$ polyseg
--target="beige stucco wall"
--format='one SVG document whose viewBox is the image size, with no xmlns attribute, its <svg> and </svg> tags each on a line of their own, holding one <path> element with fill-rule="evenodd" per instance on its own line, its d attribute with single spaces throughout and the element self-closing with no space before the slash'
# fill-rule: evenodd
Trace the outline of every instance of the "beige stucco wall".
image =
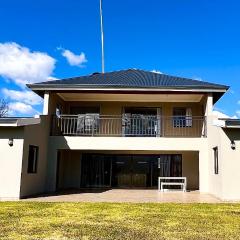
<svg viewBox="0 0 240 240">
<path fill-rule="evenodd" d="M 223 186 L 222 191 L 223 189 L 223 198 L 226 199 L 233 199 L 240 200 L 240 185 L 239 187 L 240 179 L 240 129 L 222 129 L 221 133 L 222 137 L 222 146 L 223 156 L 224 160 L 222 166 L 224 170 L 223 175 L 223 183 L 222 181 Z M 236 149 L 235 150 L 230 147 L 231 145 L 231 140 L 234 140 L 236 145 Z"/>
<path fill-rule="evenodd" d="M 19 199 L 20 195 L 21 173 L 22 162 L 23 148 L 23 143 L 24 127 L 5 127 L 0 129 L 0 200 L 12 200 Z M 11 148 L 8 143 L 9 138 L 13 138 L 13 145 Z"/>
<path fill-rule="evenodd" d="M 240 129 L 225 129 L 215 125 L 217 122 L 217 117 L 211 116 L 209 117 L 208 136 L 208 150 L 209 186 L 209 192 L 222 199 L 227 200 L 240 200 L 240 189 L 239 185 L 240 177 Z M 213 147 L 218 147 L 219 174 L 214 174 L 214 154 Z M 231 147 L 231 140 L 235 140 L 236 148 L 234 151 Z"/>
<path fill-rule="evenodd" d="M 182 176 L 187 177 L 187 189 L 190 190 L 198 190 L 199 188 L 199 153 L 197 152 L 183 152 L 182 155 Z"/>
<path fill-rule="evenodd" d="M 230 200 L 228 199 L 236 200 L 240 200 L 240 185 L 239 187 L 240 179 L 240 129 L 225 129 L 219 128 L 220 134 L 221 143 L 220 144 L 220 151 L 219 155 L 221 159 L 219 169 L 219 171 L 222 177 L 221 188 L 221 198 L 223 199 Z M 234 140 L 236 145 L 236 149 L 235 150 L 231 148 L 231 140 Z"/>
<path fill-rule="evenodd" d="M 23 197 L 27 196 L 41 193 L 45 192 L 47 166 L 47 156 L 48 145 L 49 129 L 49 118 L 46 116 L 41 116 L 41 123 L 36 125 L 31 125 L 25 126 L 24 131 L 24 143 L 22 163 L 21 186 L 20 196 Z M 37 168 L 37 173 L 28 173 L 27 174 L 29 145 L 34 145 L 39 147 L 38 159 Z"/>
<path fill-rule="evenodd" d="M 71 106 L 99 106 L 100 108 L 100 114 L 105 115 L 121 115 L 123 112 L 123 108 L 126 107 L 158 107 L 163 109 L 162 114 L 168 116 L 172 116 L 172 108 L 175 107 L 191 107 L 193 111 L 193 115 L 197 116 L 201 116 L 203 112 L 203 108 L 205 104 L 205 101 L 195 102 L 181 102 L 181 100 L 174 102 L 167 102 L 161 101 L 163 100 L 148 102 L 150 101 L 145 101 L 144 96 L 143 94 L 140 102 L 139 100 L 133 103 L 134 98 L 134 94 L 131 102 L 129 101 L 102 101 L 100 100 L 95 102 L 91 101 L 92 102 L 83 101 L 65 102 L 65 114 L 69 114 Z M 53 95 L 53 102 L 55 105 L 55 102 L 59 100 L 59 96 Z"/>
<path fill-rule="evenodd" d="M 240 200 L 240 184 L 239 186 L 240 180 L 240 129 L 221 129 L 221 146 L 222 168 L 219 170 L 223 172 L 222 175 L 222 198 L 225 199 L 233 199 Z M 235 150 L 231 148 L 231 140 L 234 140 L 236 145 L 236 149 Z"/>
<path fill-rule="evenodd" d="M 214 117 L 209 117 L 208 134 L 208 156 L 209 180 L 209 192 L 221 198 L 223 197 L 222 194 L 222 186 L 223 170 L 222 172 L 223 167 L 222 162 L 223 164 L 223 157 L 221 153 L 221 128 L 217 127 L 213 125 L 213 121 L 217 119 Z M 214 174 L 214 153 L 213 149 L 214 147 L 218 147 L 219 157 L 219 174 Z"/>
</svg>

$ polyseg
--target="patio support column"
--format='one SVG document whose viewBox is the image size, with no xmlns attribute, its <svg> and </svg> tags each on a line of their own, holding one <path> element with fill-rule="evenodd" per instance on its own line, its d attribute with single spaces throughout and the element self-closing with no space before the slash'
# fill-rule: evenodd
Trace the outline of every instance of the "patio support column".
<svg viewBox="0 0 240 240">
<path fill-rule="evenodd" d="M 49 105 L 49 92 L 45 92 L 44 95 L 43 111 L 43 115 L 48 115 Z"/>
<path fill-rule="evenodd" d="M 206 105 L 205 116 L 212 115 L 213 105 L 213 98 L 212 94 L 209 94 L 207 98 Z"/>
<path fill-rule="evenodd" d="M 208 154 L 208 149 L 206 145 L 206 148 L 201 149 L 199 152 L 199 188 L 200 192 L 209 192 L 209 171 Z"/>
<path fill-rule="evenodd" d="M 209 94 L 206 101 L 205 115 L 206 121 L 206 132 L 205 130 L 206 136 L 210 125 L 211 123 L 212 125 L 213 117 L 212 119 L 213 103 L 213 98 L 212 94 Z"/>
</svg>

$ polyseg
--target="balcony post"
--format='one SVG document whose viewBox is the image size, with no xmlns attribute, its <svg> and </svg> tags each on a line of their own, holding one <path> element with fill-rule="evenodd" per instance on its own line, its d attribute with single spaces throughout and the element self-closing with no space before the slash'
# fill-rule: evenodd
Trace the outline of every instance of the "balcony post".
<svg viewBox="0 0 240 240">
<path fill-rule="evenodd" d="M 49 107 L 49 92 L 45 92 L 44 95 L 43 110 L 43 115 L 48 115 Z"/>
</svg>

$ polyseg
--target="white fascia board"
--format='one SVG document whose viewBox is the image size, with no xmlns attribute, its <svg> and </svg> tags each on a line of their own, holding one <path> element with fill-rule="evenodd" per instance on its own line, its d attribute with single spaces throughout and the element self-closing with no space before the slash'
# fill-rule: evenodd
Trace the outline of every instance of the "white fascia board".
<svg viewBox="0 0 240 240">
<path fill-rule="evenodd" d="M 49 87 L 34 87 L 30 89 L 38 91 L 40 90 L 43 91 L 45 90 L 50 91 L 107 91 L 131 91 L 144 91 L 149 92 L 147 91 L 162 92 L 167 92 L 165 91 L 174 92 L 225 92 L 228 90 L 222 89 L 193 89 L 185 88 L 187 89 L 181 88 L 182 89 L 176 88 L 167 88 L 163 89 L 153 88 L 86 88 L 78 88 L 78 86 L 72 87 L 66 87 L 62 86 L 64 87 L 55 87 L 57 88 Z"/>
</svg>

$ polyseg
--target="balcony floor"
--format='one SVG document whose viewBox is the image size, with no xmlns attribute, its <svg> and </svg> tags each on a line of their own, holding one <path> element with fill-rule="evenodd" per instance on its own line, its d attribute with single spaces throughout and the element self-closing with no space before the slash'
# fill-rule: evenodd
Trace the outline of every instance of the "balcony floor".
<svg viewBox="0 0 240 240">
<path fill-rule="evenodd" d="M 79 191 L 72 191 L 60 192 L 56 194 L 52 195 L 48 195 L 38 196 L 37 197 L 24 199 L 24 201 L 54 202 L 120 202 L 143 203 L 151 202 L 154 203 L 218 203 L 223 202 L 215 197 L 209 194 L 201 193 L 198 191 L 182 192 L 178 191 L 164 192 L 160 192 L 155 189 L 146 190 L 142 189 L 111 189 L 109 190 L 93 190 L 85 191 L 87 190 Z"/>
</svg>

